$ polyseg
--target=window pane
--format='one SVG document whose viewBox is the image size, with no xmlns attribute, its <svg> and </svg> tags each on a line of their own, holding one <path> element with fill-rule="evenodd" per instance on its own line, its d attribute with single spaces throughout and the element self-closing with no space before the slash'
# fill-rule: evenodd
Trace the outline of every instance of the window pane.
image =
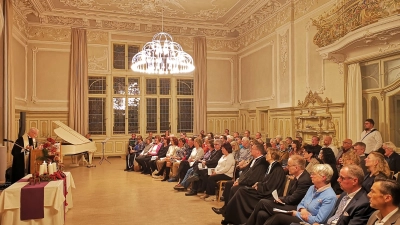
<svg viewBox="0 0 400 225">
<path fill-rule="evenodd" d="M 102 135 L 106 134 L 105 113 L 105 98 L 91 98 L 93 97 L 89 98 L 89 133 L 94 134 L 98 134 Z"/>
<path fill-rule="evenodd" d="M 393 60 L 392 60 L 384 62 L 385 86 L 386 86 L 392 83 L 398 79 L 400 78 L 400 59 L 395 59 Z"/>
<path fill-rule="evenodd" d="M 168 78 L 164 78 L 160 79 L 160 95 L 170 95 L 170 79 Z"/>
<path fill-rule="evenodd" d="M 128 94 L 131 95 L 140 95 L 140 89 L 139 82 L 139 78 L 128 78 Z"/>
<path fill-rule="evenodd" d="M 146 101 L 146 112 L 147 118 L 146 133 L 151 132 L 157 132 L 157 99 L 155 98 L 147 98 Z"/>
<path fill-rule="evenodd" d="M 128 133 L 138 133 L 139 131 L 139 114 L 140 98 L 128 98 Z"/>
<path fill-rule="evenodd" d="M 193 99 L 178 99 L 178 127 L 177 131 L 180 132 L 192 132 L 193 130 Z"/>
<path fill-rule="evenodd" d="M 88 79 L 88 86 L 89 94 L 105 94 L 106 92 L 106 77 L 92 76 L 91 75 Z"/>
<path fill-rule="evenodd" d="M 193 95 L 193 80 L 182 79 L 178 79 L 177 82 L 177 91 L 178 95 Z"/>
<path fill-rule="evenodd" d="M 114 89 L 113 93 L 116 94 L 125 94 L 125 78 L 123 77 L 114 77 L 113 80 L 113 89 Z"/>
<path fill-rule="evenodd" d="M 113 108 L 114 122 L 113 133 L 116 134 L 124 134 L 125 132 L 125 98 L 113 98 Z"/>
<path fill-rule="evenodd" d="M 157 94 L 157 80 L 155 79 L 146 79 L 146 94 Z"/>
<path fill-rule="evenodd" d="M 363 90 L 375 88 L 379 88 L 379 64 L 377 63 L 373 64 L 367 65 L 362 65 L 360 69 L 361 69 L 362 81 L 362 88 Z"/>
<path fill-rule="evenodd" d="M 125 45 L 123 44 L 114 44 L 113 47 L 113 68 L 116 69 L 125 69 Z"/>
<path fill-rule="evenodd" d="M 135 54 L 139 52 L 139 46 L 137 45 L 128 45 L 128 69 L 130 69 L 132 64 L 132 59 Z"/>
<path fill-rule="evenodd" d="M 160 132 L 165 132 L 167 129 L 169 132 L 170 128 L 170 99 L 168 98 L 161 98 L 160 101 Z"/>
</svg>

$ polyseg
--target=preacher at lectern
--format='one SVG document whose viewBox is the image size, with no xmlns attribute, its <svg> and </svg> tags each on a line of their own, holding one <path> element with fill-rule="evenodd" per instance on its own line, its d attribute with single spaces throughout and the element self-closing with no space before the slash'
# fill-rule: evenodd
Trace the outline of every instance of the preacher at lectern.
<svg viewBox="0 0 400 225">
<path fill-rule="evenodd" d="M 30 173 L 30 156 L 29 151 L 24 151 L 27 149 L 31 150 L 36 147 L 36 138 L 38 135 L 39 130 L 37 128 L 33 127 L 31 128 L 30 128 L 27 134 L 25 134 L 17 139 L 12 149 L 13 160 L 12 167 L 12 183 L 14 183 L 25 176 L 25 175 Z M 21 148 L 24 147 L 25 149 Z"/>
</svg>

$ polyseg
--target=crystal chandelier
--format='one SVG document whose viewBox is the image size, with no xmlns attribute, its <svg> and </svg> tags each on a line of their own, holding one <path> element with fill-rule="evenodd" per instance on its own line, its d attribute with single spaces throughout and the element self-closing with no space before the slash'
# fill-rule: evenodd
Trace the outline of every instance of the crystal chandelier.
<svg viewBox="0 0 400 225">
<path fill-rule="evenodd" d="M 161 32 L 154 35 L 152 41 L 147 43 L 143 46 L 142 51 L 138 52 L 132 59 L 132 64 L 131 69 L 136 72 L 152 74 L 169 74 L 188 73 L 194 71 L 193 59 L 188 53 L 184 52 L 180 44 L 174 42 L 172 36 L 165 32 Z"/>
</svg>

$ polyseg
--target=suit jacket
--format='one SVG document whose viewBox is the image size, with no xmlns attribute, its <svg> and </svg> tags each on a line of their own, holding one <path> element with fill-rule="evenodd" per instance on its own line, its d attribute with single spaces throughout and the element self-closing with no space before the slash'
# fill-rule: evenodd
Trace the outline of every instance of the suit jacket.
<svg viewBox="0 0 400 225">
<path fill-rule="evenodd" d="M 222 151 L 220 150 L 216 150 L 215 153 L 214 151 L 210 157 L 210 159 L 205 162 L 206 166 L 209 168 L 215 168 L 217 166 L 218 162 L 222 155 Z"/>
<path fill-rule="evenodd" d="M 385 225 L 400 225 L 400 208 L 396 213 L 391 216 L 384 224 Z M 374 225 L 377 220 L 377 218 L 376 216 L 379 212 L 379 210 L 378 210 L 374 212 L 369 219 L 367 225 Z"/>
<path fill-rule="evenodd" d="M 239 185 L 250 186 L 254 185 L 256 182 L 260 182 L 262 181 L 267 170 L 269 165 L 264 156 L 262 156 L 256 160 L 253 166 L 251 168 L 250 166 L 252 162 L 252 160 L 243 170 L 243 171 L 239 177 Z"/>
<path fill-rule="evenodd" d="M 287 194 L 288 195 L 284 197 L 280 197 L 280 198 L 285 204 L 290 205 L 298 205 L 306 194 L 310 186 L 313 185 L 311 180 L 310 175 L 305 169 L 304 171 L 297 180 L 293 180 L 290 185 L 292 185 Z"/>
<path fill-rule="evenodd" d="M 336 224 L 339 225 L 362 225 L 366 224 L 371 214 L 376 210 L 370 207 L 369 197 L 367 197 L 367 193 L 362 187 L 359 192 L 353 197 L 344 210 L 342 215 L 339 218 Z M 334 209 L 331 213 L 328 218 L 332 217 L 336 212 L 341 200 L 347 193 L 343 192 L 337 201 Z"/>
<path fill-rule="evenodd" d="M 398 153 L 394 152 L 388 157 L 386 157 L 387 161 L 389 165 L 390 170 L 395 172 L 393 173 L 395 174 L 400 171 L 400 155 Z"/>
</svg>

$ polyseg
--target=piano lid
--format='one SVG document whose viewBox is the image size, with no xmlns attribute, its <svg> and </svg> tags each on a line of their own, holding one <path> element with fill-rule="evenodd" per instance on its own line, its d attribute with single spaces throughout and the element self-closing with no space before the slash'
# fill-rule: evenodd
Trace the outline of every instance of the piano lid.
<svg viewBox="0 0 400 225">
<path fill-rule="evenodd" d="M 53 123 L 57 124 L 59 127 L 55 129 L 54 130 L 54 131 L 57 135 L 58 136 L 64 140 L 72 144 L 77 145 L 86 143 L 90 143 L 91 141 L 71 128 L 62 122 L 60 121 L 53 121 Z"/>
</svg>

